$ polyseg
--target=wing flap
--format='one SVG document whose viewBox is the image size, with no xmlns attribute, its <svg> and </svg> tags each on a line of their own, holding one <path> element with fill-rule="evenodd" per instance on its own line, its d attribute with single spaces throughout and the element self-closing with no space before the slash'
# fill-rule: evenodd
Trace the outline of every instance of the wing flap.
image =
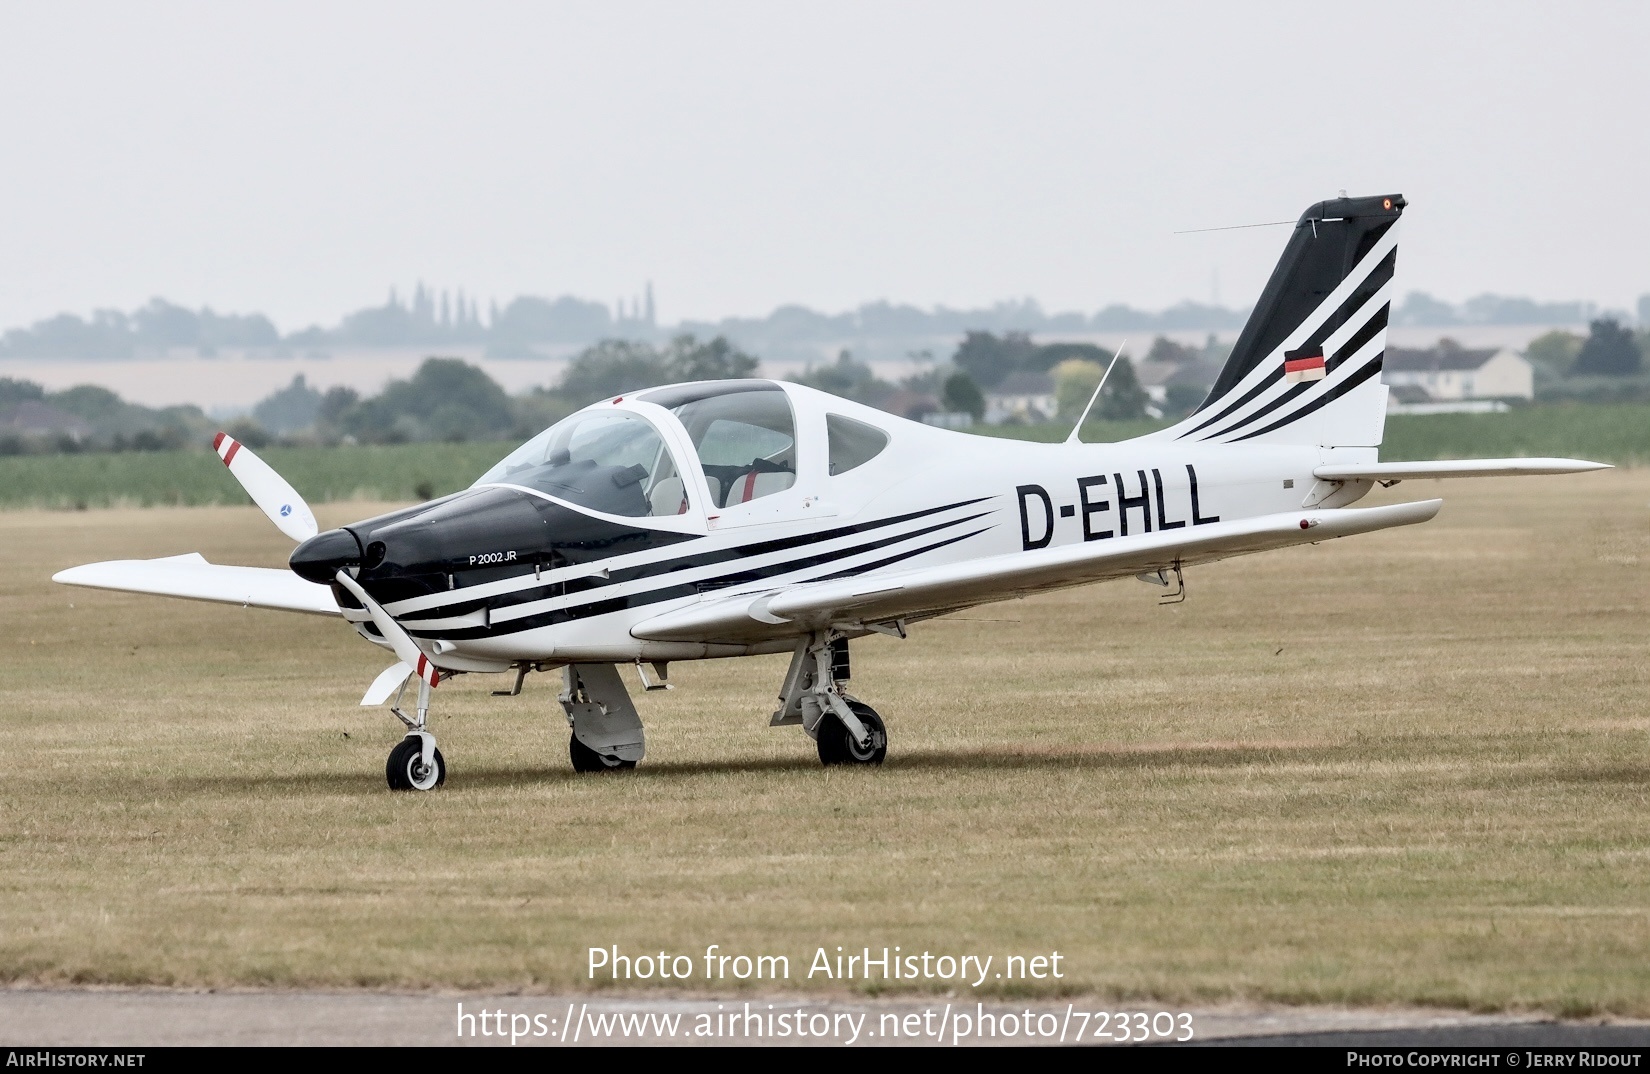
<svg viewBox="0 0 1650 1074">
<path fill-rule="evenodd" d="M 1182 565 L 1192 564 L 1431 520 L 1441 507 L 1441 499 L 1372 508 L 1310 510 L 1207 525 L 1188 531 L 1158 532 L 917 569 L 900 573 L 837 580 L 727 597 L 661 615 L 634 626 L 632 635 L 643 640 L 732 640 L 783 635 L 845 619 L 874 622 L 975 605 L 1047 590 L 1092 583 Z"/>
<path fill-rule="evenodd" d="M 1531 476 L 1579 473 L 1611 468 L 1609 464 L 1565 458 L 1516 458 L 1512 459 L 1446 460 L 1416 462 L 1386 462 L 1355 464 L 1328 464 L 1315 468 L 1314 477 L 1329 481 L 1363 480 L 1396 481 L 1410 479 L 1457 478 L 1491 476 Z"/>
<path fill-rule="evenodd" d="M 52 581 L 71 585 L 330 616 L 341 614 L 329 588 L 303 579 L 288 570 L 213 564 L 197 553 L 152 560 L 107 561 L 74 567 L 55 573 Z"/>
</svg>

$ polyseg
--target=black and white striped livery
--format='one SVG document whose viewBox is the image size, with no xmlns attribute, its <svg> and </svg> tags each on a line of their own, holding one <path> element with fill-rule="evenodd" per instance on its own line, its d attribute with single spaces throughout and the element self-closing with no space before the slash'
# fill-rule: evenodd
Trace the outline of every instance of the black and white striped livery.
<svg viewBox="0 0 1650 1074">
<path fill-rule="evenodd" d="M 1185 592 L 1185 571 L 1201 563 L 1429 520 L 1440 500 L 1350 509 L 1376 482 L 1421 477 L 1578 472 L 1597 464 L 1547 459 L 1384 464 L 1378 458 L 1387 395 L 1380 378 L 1404 198 L 1394 195 L 1320 202 L 1305 213 L 1206 401 L 1180 424 L 1118 444 L 1045 444 L 970 435 L 910 422 L 809 388 L 762 379 L 654 387 L 596 403 L 544 431 L 461 492 L 317 534 L 309 506 L 250 450 L 223 436 L 218 453 L 268 516 L 298 543 L 287 571 L 210 564 L 198 555 L 92 564 L 58 573 L 60 582 L 335 616 L 395 656 L 361 701 L 378 706 L 418 684 L 412 713 L 392 707 L 409 731 L 386 768 L 392 789 L 439 788 L 447 770 L 426 720 L 433 688 L 452 674 L 513 673 L 515 694 L 533 672 L 561 671 L 557 701 L 570 726 L 569 758 L 581 772 L 630 768 L 646 755 L 642 722 L 618 669 L 632 667 L 646 690 L 665 689 L 671 661 L 790 652 L 772 725 L 801 725 L 825 764 L 876 764 L 887 754 L 887 729 L 878 712 L 848 691 L 850 643 L 877 634 L 900 639 L 927 619 L 994 601 L 1131 576 Z"/>
</svg>

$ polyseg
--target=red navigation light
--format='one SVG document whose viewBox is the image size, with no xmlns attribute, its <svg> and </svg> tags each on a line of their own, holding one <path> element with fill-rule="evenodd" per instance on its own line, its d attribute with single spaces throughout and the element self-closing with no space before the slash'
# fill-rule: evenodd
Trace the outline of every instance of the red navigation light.
<svg viewBox="0 0 1650 1074">
<path fill-rule="evenodd" d="M 1383 201 L 1383 208 L 1386 210 L 1392 210 L 1392 200 L 1389 198 L 1384 198 Z"/>
</svg>

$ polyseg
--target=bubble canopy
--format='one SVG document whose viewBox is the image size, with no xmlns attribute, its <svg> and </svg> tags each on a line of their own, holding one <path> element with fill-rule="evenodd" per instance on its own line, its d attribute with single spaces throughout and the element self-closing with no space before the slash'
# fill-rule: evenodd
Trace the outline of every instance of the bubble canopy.
<svg viewBox="0 0 1650 1074">
<path fill-rule="evenodd" d="M 642 416 L 625 410 L 584 410 L 560 421 L 509 454 L 474 483 L 478 486 L 503 483 L 526 487 L 592 510 L 628 517 L 675 515 L 686 510 L 683 485 L 676 463 L 656 428 Z"/>
</svg>

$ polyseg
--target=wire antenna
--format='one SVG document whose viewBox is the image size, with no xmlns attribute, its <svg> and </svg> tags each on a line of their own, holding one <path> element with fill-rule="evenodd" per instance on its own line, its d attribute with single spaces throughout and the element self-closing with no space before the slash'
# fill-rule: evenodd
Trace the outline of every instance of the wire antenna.
<svg viewBox="0 0 1650 1074">
<path fill-rule="evenodd" d="M 1208 228 L 1182 230 L 1171 232 L 1175 235 L 1245 229 L 1293 224 L 1297 222 L 1292 220 L 1281 221 Z"/>
<path fill-rule="evenodd" d="M 1064 443 L 1080 443 L 1079 434 L 1083 424 L 1094 404 L 1097 400 L 1111 372 L 1127 345 L 1126 338 L 1114 354 L 1093 394 L 1077 420 L 1076 424 Z"/>
</svg>

